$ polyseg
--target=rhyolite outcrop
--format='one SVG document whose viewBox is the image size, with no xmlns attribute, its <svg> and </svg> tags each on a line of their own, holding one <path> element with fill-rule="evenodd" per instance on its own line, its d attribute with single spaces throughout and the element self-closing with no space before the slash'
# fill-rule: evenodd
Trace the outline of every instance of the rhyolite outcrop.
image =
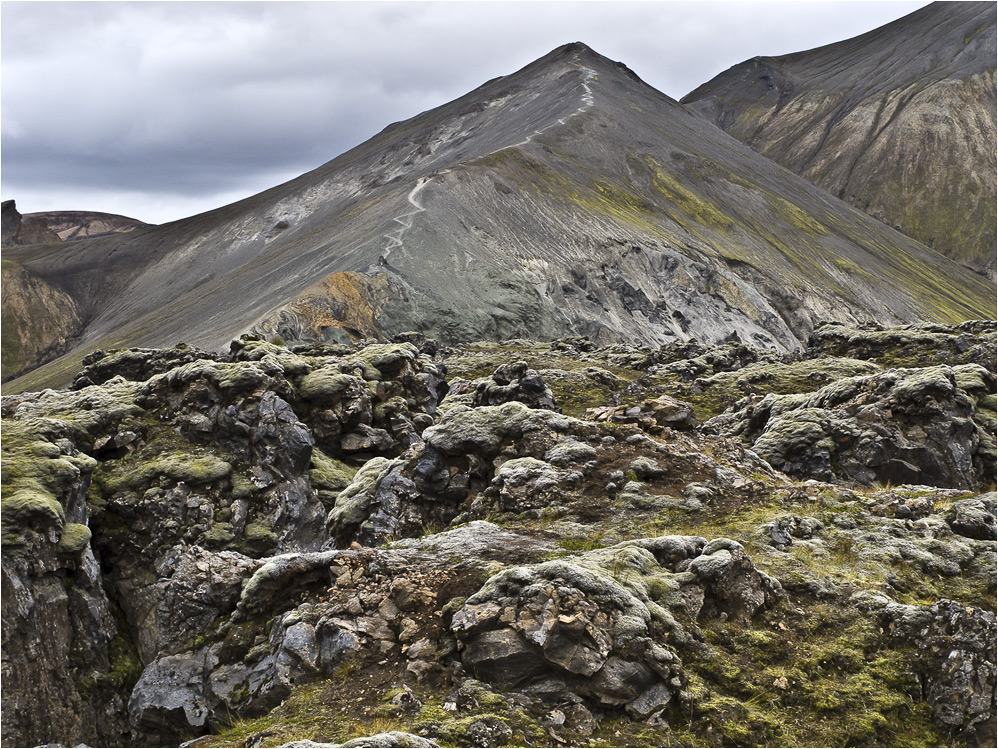
<svg viewBox="0 0 998 749">
<path fill-rule="evenodd" d="M 517 341 L 443 349 L 413 333 L 390 343 L 279 345 L 249 335 L 220 355 L 188 347 L 107 351 L 88 359 L 73 388 L 3 398 L 3 744 L 179 745 L 325 745 L 375 741 L 382 745 L 581 745 L 590 743 L 975 744 L 992 740 L 994 721 L 995 500 L 986 479 L 994 464 L 994 326 L 977 322 L 957 328 L 818 328 L 807 353 L 777 354 L 740 343 L 597 347 L 580 338 L 544 343 Z M 906 476 L 882 473 L 901 461 L 919 470 Z"/>
</svg>

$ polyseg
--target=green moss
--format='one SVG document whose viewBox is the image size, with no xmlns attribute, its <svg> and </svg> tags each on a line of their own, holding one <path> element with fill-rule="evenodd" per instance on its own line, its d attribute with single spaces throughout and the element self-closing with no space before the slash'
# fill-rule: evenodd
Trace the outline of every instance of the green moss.
<svg viewBox="0 0 998 749">
<path fill-rule="evenodd" d="M 233 498 L 244 498 L 252 495 L 256 490 L 256 486 L 248 476 L 239 471 L 233 471 L 230 476 L 231 494 Z"/>
<path fill-rule="evenodd" d="M 64 424 L 52 419 L 31 419 L 25 420 L 3 420 L 2 465 L 2 483 L 5 496 L 23 489 L 53 497 L 59 496 L 65 489 L 80 479 L 81 474 L 90 472 L 97 462 L 85 454 L 63 455 L 59 447 L 49 440 L 57 439 L 66 430 Z M 8 502 L 4 499 L 5 509 Z"/>
<path fill-rule="evenodd" d="M 909 650 L 888 648 L 870 622 L 849 605 L 809 603 L 807 616 L 788 627 L 771 629 L 757 625 L 746 629 L 729 623 L 709 622 L 704 630 L 713 652 L 689 665 L 693 720 L 707 721 L 721 731 L 727 742 L 743 745 L 825 746 L 884 745 L 937 745 L 942 738 L 932 726 L 923 705 L 915 704 L 907 694 L 918 687 L 911 670 L 916 655 Z"/>
<path fill-rule="evenodd" d="M 621 399 L 621 405 L 634 406 L 646 398 L 666 394 L 691 404 L 698 420 L 704 421 L 721 413 L 749 394 L 800 394 L 813 392 L 834 381 L 847 377 L 874 374 L 881 371 L 881 367 L 874 363 L 854 359 L 826 357 L 817 359 L 786 363 L 757 362 L 730 372 L 723 372 L 698 378 L 695 389 L 668 370 L 640 378 L 637 382 L 643 389 L 631 388 Z"/>
<path fill-rule="evenodd" d="M 58 545 L 58 551 L 65 553 L 79 553 L 89 546 L 92 534 L 88 526 L 82 524 L 68 523 L 63 527 L 61 536 Z"/>
<path fill-rule="evenodd" d="M 5 526 L 9 524 L 14 527 L 34 522 L 59 529 L 63 528 L 66 519 L 64 507 L 49 494 L 25 489 L 16 492 L 10 496 L 5 496 L 2 501 L 3 522 Z"/>
<path fill-rule="evenodd" d="M 108 675 L 113 685 L 123 691 L 130 691 L 141 675 L 143 666 L 136 647 L 126 635 L 119 632 L 118 636 L 109 645 L 110 670 Z"/>
<path fill-rule="evenodd" d="M 304 376 L 298 386 L 298 393 L 307 400 L 318 400 L 331 399 L 344 392 L 352 386 L 358 383 L 358 378 L 341 372 L 337 369 L 331 368 L 324 368 L 315 370 Z M 379 379 L 376 375 L 373 379 Z"/>
<path fill-rule="evenodd" d="M 338 460 L 330 458 L 323 453 L 319 449 L 315 448 L 312 453 L 309 475 L 313 488 L 335 492 L 340 492 L 348 486 L 358 470 Z"/>
<path fill-rule="evenodd" d="M 584 537 L 572 536 L 562 536 L 557 541 L 557 545 L 563 549 L 570 551 L 589 551 L 594 549 L 601 548 L 606 544 L 601 543 L 602 533 L 599 533 L 593 536 Z"/>
<path fill-rule="evenodd" d="M 209 546 L 214 547 L 226 546 L 234 540 L 234 535 L 230 524 L 225 522 L 216 522 L 202 537 L 202 542 Z"/>
<path fill-rule="evenodd" d="M 472 380 L 488 377 L 501 365 L 511 360 L 521 360 L 540 373 L 551 390 L 557 404 L 564 414 L 578 418 L 582 417 L 587 409 L 605 405 L 615 393 L 625 388 L 644 373 L 642 369 L 632 366 L 627 362 L 611 361 L 609 353 L 602 355 L 595 353 L 584 358 L 553 348 L 555 344 L 521 341 L 514 343 L 502 343 L 478 342 L 462 346 L 460 351 L 446 360 L 450 380 L 458 378 Z"/>
<path fill-rule="evenodd" d="M 117 465 L 107 467 L 101 478 L 104 494 L 108 496 L 131 490 L 143 489 L 159 477 L 164 477 L 176 482 L 183 482 L 199 485 L 207 484 L 228 477 L 231 471 L 231 464 L 211 454 L 196 457 L 191 454 L 178 452 L 166 453 L 146 459 L 139 458 L 121 462 Z"/>
<path fill-rule="evenodd" d="M 347 361 L 354 365 L 359 365 L 364 368 L 364 379 L 382 380 L 396 377 L 406 365 L 415 361 L 420 353 L 412 343 L 400 343 L 398 344 L 377 344 L 369 345 L 349 357 Z M 372 377 L 368 375 L 368 368 L 373 369 Z"/>
<path fill-rule="evenodd" d="M 240 547 L 248 556 L 260 556 L 272 553 L 278 542 L 278 538 L 266 520 L 258 520 L 246 524 L 240 545 Z"/>
</svg>

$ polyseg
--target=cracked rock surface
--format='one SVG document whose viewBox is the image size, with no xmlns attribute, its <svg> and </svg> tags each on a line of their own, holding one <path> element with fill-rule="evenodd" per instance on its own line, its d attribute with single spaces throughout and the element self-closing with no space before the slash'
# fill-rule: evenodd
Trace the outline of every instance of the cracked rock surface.
<svg viewBox="0 0 998 749">
<path fill-rule="evenodd" d="M 990 330 L 973 328 L 910 339 L 909 332 L 854 330 L 855 348 L 832 355 L 779 356 L 740 344 L 602 348 L 577 338 L 542 344 L 526 341 L 442 349 L 418 336 L 396 343 L 283 347 L 248 336 L 210 357 L 191 349 L 112 351 L 89 362 L 75 389 L 3 398 L 3 734 L 16 744 L 167 745 L 528 745 L 609 743 L 974 744 L 991 741 L 994 729 L 995 498 L 984 478 L 994 427 L 995 380 L 983 364 L 994 347 Z M 951 457 L 916 460 L 920 482 L 871 485 L 860 455 L 897 456 L 911 445 Z M 829 436 L 781 442 L 771 423 L 805 408 L 829 414 L 800 425 L 852 424 Z M 972 336 L 964 363 L 940 364 L 932 352 L 948 336 Z M 505 363 L 518 362 L 500 391 L 463 386 Z M 938 437 L 960 420 L 973 443 Z M 542 372 L 543 391 L 508 386 Z M 906 335 L 905 367 L 889 366 Z M 848 429 L 873 430 L 878 439 L 861 443 Z"/>
</svg>

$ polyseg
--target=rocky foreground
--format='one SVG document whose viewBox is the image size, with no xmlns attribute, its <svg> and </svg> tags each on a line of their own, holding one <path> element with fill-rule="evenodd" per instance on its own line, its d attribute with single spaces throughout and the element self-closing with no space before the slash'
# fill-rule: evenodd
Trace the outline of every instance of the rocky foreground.
<svg viewBox="0 0 998 749">
<path fill-rule="evenodd" d="M 519 340 L 444 348 L 414 333 L 387 344 L 293 346 L 243 336 L 225 356 L 180 345 L 170 350 L 130 349 L 92 354 L 71 389 L 3 397 L 3 745 L 71 745 L 314 746 L 310 742 L 384 746 L 993 745 L 995 738 L 996 400 L 995 323 L 973 322 L 954 327 L 817 328 L 804 354 L 778 354 L 740 344 L 597 347 L 581 338 L 542 343 Z"/>
</svg>

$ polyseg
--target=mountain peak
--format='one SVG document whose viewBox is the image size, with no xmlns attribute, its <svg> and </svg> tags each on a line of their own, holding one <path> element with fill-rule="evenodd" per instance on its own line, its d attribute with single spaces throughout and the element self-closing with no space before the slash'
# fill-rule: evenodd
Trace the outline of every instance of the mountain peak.
<svg viewBox="0 0 998 749">
<path fill-rule="evenodd" d="M 623 73 L 634 81 L 643 82 L 634 72 L 623 63 L 609 58 L 601 54 L 583 42 L 576 41 L 562 45 L 525 67 L 524 71 L 536 68 L 543 68 L 560 63 L 564 61 L 597 69 L 601 68 Z"/>
<path fill-rule="evenodd" d="M 656 345 L 696 338 L 701 341 L 737 340 L 783 351 L 800 349 L 819 320 L 901 322 L 926 319 L 950 321 L 993 316 L 993 290 L 978 278 L 842 203 L 738 142 L 582 42 L 572 42 L 453 101 L 386 128 L 375 137 L 307 174 L 235 204 L 164 226 L 52 248 L 15 249 L 8 255 L 36 277 L 69 287 L 90 321 L 64 348 L 68 360 L 105 345 L 161 345 L 180 339 L 199 347 L 220 349 L 247 329 L 293 342 L 383 336 L 416 330 L 443 341 L 588 336 L 598 342 L 628 341 Z M 61 376 L 69 367 L 61 360 L 32 371 L 30 383 Z"/>
<path fill-rule="evenodd" d="M 998 34 L 994 3 L 934 3 L 879 28 L 849 40 L 779 57 L 756 57 L 736 65 L 682 98 L 682 103 L 759 152 L 930 247 L 991 278 L 995 277 L 995 170 L 979 168 L 995 159 L 995 59 Z"/>
</svg>

